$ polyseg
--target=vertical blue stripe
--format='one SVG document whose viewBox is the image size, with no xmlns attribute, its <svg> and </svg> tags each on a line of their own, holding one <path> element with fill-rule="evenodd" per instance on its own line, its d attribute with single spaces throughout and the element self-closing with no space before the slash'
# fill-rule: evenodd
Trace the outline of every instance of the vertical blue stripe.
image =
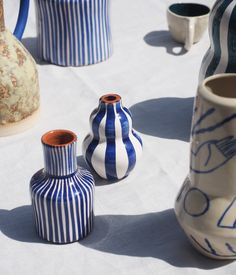
<svg viewBox="0 0 236 275">
<path fill-rule="evenodd" d="M 72 40 L 75 39 L 76 36 L 74 35 L 76 34 L 75 29 L 76 24 L 73 11 L 74 10 L 73 1 L 71 1 L 70 6 L 71 4 L 70 8 L 68 7 L 70 13 L 71 19 L 71 25 L 72 23 L 71 27 L 70 25 L 72 32 L 71 49 L 72 57 L 71 65 L 75 66 L 76 64 L 76 50 L 75 41 Z M 77 26 L 78 28 L 78 25 Z"/>
<path fill-rule="evenodd" d="M 69 64 L 73 64 L 73 47 L 73 32 L 72 23 L 70 21 L 70 9 L 71 11 L 73 7 L 72 5 L 72 1 L 70 0 L 66 2 L 65 3 L 65 17 L 67 29 L 68 36 L 67 37 L 67 48 L 69 48 Z M 71 19 L 72 21 L 72 18 Z"/>
<path fill-rule="evenodd" d="M 64 197 L 64 201 L 65 217 L 65 222 L 66 238 L 66 242 L 70 242 L 69 227 L 69 211 L 67 202 L 68 200 L 68 191 L 67 191 L 69 183 L 67 178 L 65 179 L 64 188 L 64 192 L 65 190 Z"/>
<path fill-rule="evenodd" d="M 95 34 L 95 40 L 96 54 L 96 58 L 97 62 L 99 59 L 98 47 L 99 48 L 98 42 L 99 40 L 97 28 L 98 24 L 96 15 L 97 13 L 97 0 L 94 0 L 94 12 L 93 16 L 94 18 Z"/>
<path fill-rule="evenodd" d="M 91 59 L 90 63 L 93 64 L 95 63 L 94 52 L 94 45 L 93 40 L 94 36 L 93 21 L 92 6 L 92 4 L 93 0 L 90 0 L 89 3 L 89 11 L 90 27 L 90 32 L 91 46 L 91 50 L 92 56 L 91 54 Z"/>
<path fill-rule="evenodd" d="M 88 25 L 89 25 L 88 21 L 87 8 L 87 1 L 84 1 L 84 7 L 85 15 L 84 13 L 85 21 L 86 36 L 87 44 L 87 51 L 88 61 L 87 61 L 89 65 L 91 63 L 90 58 L 90 49 L 91 45 L 90 47 L 89 34 L 89 29 Z"/>
<path fill-rule="evenodd" d="M 236 71 L 236 37 L 235 33 L 236 27 L 236 22 L 235 18 L 236 14 L 236 9 L 235 6 L 230 16 L 230 19 L 228 29 L 228 65 L 226 69 L 226 72 L 229 73 L 235 73 Z"/>
<path fill-rule="evenodd" d="M 91 163 L 92 156 L 94 151 L 99 143 L 99 138 L 100 140 L 99 133 L 99 128 L 100 124 L 106 113 L 106 109 L 105 104 L 102 104 L 97 114 L 93 120 L 92 124 L 92 128 L 93 134 L 94 135 L 93 140 L 89 145 L 86 151 L 86 161 L 89 163 Z"/>
<path fill-rule="evenodd" d="M 97 10 L 98 16 L 98 32 L 99 42 L 98 40 L 99 46 L 100 56 L 99 61 L 103 60 L 102 46 L 101 39 L 102 39 L 101 32 L 101 14 L 100 16 L 101 10 L 101 1 L 98 0 L 97 2 L 98 12 Z"/>
<path fill-rule="evenodd" d="M 214 52 L 214 56 L 211 62 L 206 71 L 206 73 L 205 77 L 207 77 L 214 74 L 215 71 L 220 61 L 221 56 L 220 39 L 220 25 L 225 11 L 229 5 L 233 0 L 224 0 L 216 12 L 215 16 L 213 20 L 212 26 L 210 26 L 212 29 L 212 38 L 215 48 Z"/>
<path fill-rule="evenodd" d="M 115 116 L 114 107 L 112 104 L 108 104 L 107 107 L 107 116 L 105 130 L 106 140 L 107 138 L 107 144 L 105 156 L 105 167 L 107 179 L 110 180 L 117 179 L 116 164 L 116 146 L 114 137 L 116 136 L 115 129 Z"/>
</svg>

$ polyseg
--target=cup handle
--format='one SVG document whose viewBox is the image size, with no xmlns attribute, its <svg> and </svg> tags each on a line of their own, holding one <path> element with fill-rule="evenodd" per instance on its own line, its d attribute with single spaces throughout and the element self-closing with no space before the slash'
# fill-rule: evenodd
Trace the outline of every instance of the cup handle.
<svg viewBox="0 0 236 275">
<path fill-rule="evenodd" d="M 26 24 L 28 16 L 29 6 L 29 1 L 31 0 L 21 0 L 20 3 L 20 7 L 17 22 L 14 32 L 14 35 L 20 40 L 21 40 Z"/>
<path fill-rule="evenodd" d="M 187 21 L 188 19 L 187 26 L 187 32 L 185 44 L 184 48 L 188 51 L 189 51 L 192 46 L 194 41 L 195 27 L 195 18 L 188 18 Z"/>
</svg>

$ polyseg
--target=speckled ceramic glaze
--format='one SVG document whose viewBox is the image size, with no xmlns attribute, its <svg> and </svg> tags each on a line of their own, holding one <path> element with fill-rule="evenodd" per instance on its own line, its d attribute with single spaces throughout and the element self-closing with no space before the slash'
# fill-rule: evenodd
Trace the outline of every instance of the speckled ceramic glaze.
<svg viewBox="0 0 236 275">
<path fill-rule="evenodd" d="M 36 118 L 37 118 L 39 106 L 39 87 L 38 76 L 35 62 L 29 53 L 19 41 L 6 29 L 5 29 L 3 17 L 3 8 L 1 0 L 0 2 L 0 76 L 0 136 L 12 134 L 22 131 L 28 128 L 34 123 Z"/>
<path fill-rule="evenodd" d="M 192 128 L 192 133 L 190 167 L 190 172 L 177 197 L 175 207 L 175 211 L 179 222 L 192 243 L 200 252 L 209 257 L 217 259 L 236 259 L 236 155 L 236 129 L 235 125 L 236 119 L 236 74 L 222 74 L 206 78 L 199 88 L 196 100 Z"/>
</svg>

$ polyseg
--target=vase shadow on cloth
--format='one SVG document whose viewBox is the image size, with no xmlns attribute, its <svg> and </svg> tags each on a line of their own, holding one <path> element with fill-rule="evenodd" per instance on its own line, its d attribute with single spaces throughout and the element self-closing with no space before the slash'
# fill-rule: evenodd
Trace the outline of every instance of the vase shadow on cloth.
<svg viewBox="0 0 236 275">
<path fill-rule="evenodd" d="M 158 137 L 168 139 L 175 139 L 184 141 L 188 142 L 190 138 L 192 115 L 193 109 L 194 99 L 193 97 L 189 98 L 183 98 L 167 97 L 165 98 L 161 98 L 153 99 L 141 102 L 134 105 L 129 108 L 132 114 L 133 120 L 133 125 L 134 129 L 144 134 Z"/>
<path fill-rule="evenodd" d="M 40 65 L 49 65 L 51 64 L 46 62 L 42 60 L 41 60 L 38 52 L 37 39 L 36 37 L 28 37 L 26 38 L 22 38 L 22 43 L 30 53 L 34 59 L 37 64 Z"/>
<path fill-rule="evenodd" d="M 11 210 L 0 209 L 0 230 L 3 234 L 12 239 L 23 242 L 38 243 L 48 243 L 38 237 L 35 226 L 32 206 L 28 205 L 23 205 L 25 206 L 18 207 Z"/>
<path fill-rule="evenodd" d="M 162 30 L 158 31 L 154 31 L 150 32 L 143 37 L 144 41 L 149 45 L 155 47 L 162 47 L 166 48 L 166 52 L 173 55 L 178 56 L 186 54 L 187 52 L 184 48 L 182 44 L 175 42 L 171 36 L 169 31 L 165 30 Z"/>
<path fill-rule="evenodd" d="M 81 155 L 77 157 L 77 165 L 88 170 L 93 175 L 95 182 L 95 186 L 102 186 L 115 183 L 119 181 L 120 180 L 110 181 L 103 179 L 97 175 L 97 174 L 94 170 L 90 168 L 84 159 L 85 158 Z"/>
<path fill-rule="evenodd" d="M 174 209 L 169 209 L 161 212 L 138 215 L 107 215 L 95 216 L 94 228 L 92 233 L 85 239 L 80 242 L 80 244 L 89 248 L 112 254 L 139 257 L 150 257 L 160 259 L 176 267 L 193 267 L 207 270 L 217 268 L 231 263 L 231 261 L 216 261 L 203 256 L 192 247 L 179 225 L 175 217 Z"/>
</svg>

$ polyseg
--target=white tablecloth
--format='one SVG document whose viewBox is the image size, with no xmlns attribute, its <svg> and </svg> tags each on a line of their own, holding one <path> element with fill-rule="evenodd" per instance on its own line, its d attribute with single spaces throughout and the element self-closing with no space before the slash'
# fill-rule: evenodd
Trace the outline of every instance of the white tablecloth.
<svg viewBox="0 0 236 275">
<path fill-rule="evenodd" d="M 178 224 L 173 211 L 175 197 L 188 171 L 189 139 L 193 101 L 196 91 L 198 74 L 202 58 L 209 45 L 208 34 L 187 53 L 176 54 L 182 49 L 171 38 L 168 31 L 165 10 L 170 1 L 158 0 L 111 0 L 111 12 L 114 54 L 108 61 L 92 66 L 76 68 L 65 68 L 43 63 L 38 60 L 36 52 L 34 1 L 31 1 L 29 18 L 23 41 L 37 60 L 40 79 L 41 97 L 41 118 L 35 127 L 23 133 L 13 136 L 0 138 L 0 275 L 79 274 L 83 275 L 124 274 L 132 275 L 169 274 L 232 274 L 236 267 L 235 263 L 210 260 L 202 256 L 192 248 Z M 33 173 L 43 167 L 43 158 L 40 138 L 43 133 L 51 129 L 64 128 L 74 131 L 78 136 L 78 160 L 81 165 L 85 165 L 81 153 L 82 140 L 89 130 L 88 118 L 91 111 L 97 106 L 99 97 L 107 92 L 115 92 L 121 95 L 125 106 L 129 107 L 133 114 L 135 128 L 143 138 L 144 148 L 142 159 L 129 177 L 115 184 L 108 184 L 96 177 L 95 225 L 92 234 L 81 242 L 65 245 L 53 245 L 40 240 L 35 232 L 29 193 L 29 182 Z M 18 0 L 5 0 L 6 20 L 8 27 L 12 29 L 16 21 Z M 213 0 L 203 1 L 201 3 L 213 4 Z"/>
</svg>

